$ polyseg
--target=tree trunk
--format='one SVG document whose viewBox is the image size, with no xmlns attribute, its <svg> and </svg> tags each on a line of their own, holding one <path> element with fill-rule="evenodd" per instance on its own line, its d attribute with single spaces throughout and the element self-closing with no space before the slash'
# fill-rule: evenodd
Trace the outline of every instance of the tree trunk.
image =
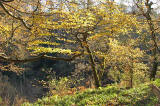
<svg viewBox="0 0 160 106">
<path fill-rule="evenodd" d="M 149 26 L 150 34 L 152 42 L 153 42 L 152 46 L 151 50 L 152 48 L 152 56 L 153 60 L 151 60 L 152 62 L 151 70 L 150 75 L 150 79 L 152 80 L 156 79 L 155 78 L 158 67 L 158 57 L 157 57 L 159 52 L 160 52 L 158 48 L 156 34 L 155 27 L 153 23 L 152 16 L 151 18 L 152 8 L 153 2 L 151 0 L 147 0 L 145 1 L 146 11 L 143 10 L 145 9 L 138 4 L 140 3 L 139 0 L 136 4 L 136 5 L 142 13 L 142 15 L 146 18 L 148 26 Z"/>
<path fill-rule="evenodd" d="M 96 89 L 97 88 L 101 86 L 101 81 L 98 76 L 98 74 L 96 68 L 96 64 L 95 64 L 93 56 L 91 51 L 88 45 L 85 46 L 85 47 L 87 51 L 87 52 L 89 55 L 89 59 L 91 66 L 91 67 L 93 71 L 94 80 L 95 82 L 94 81 L 95 84 Z M 88 43 L 86 42 L 85 42 L 86 44 Z"/>
<path fill-rule="evenodd" d="M 150 75 L 150 80 L 155 80 L 156 72 L 157 74 L 158 65 L 157 58 L 154 58 L 154 62 L 152 64 L 152 69 Z"/>
<path fill-rule="evenodd" d="M 153 80 L 154 80 L 157 72 L 158 66 L 158 61 L 157 57 L 158 53 L 158 48 L 156 40 L 156 36 L 155 32 L 154 25 L 152 22 L 150 15 L 147 19 L 148 19 L 148 24 L 150 28 L 152 40 L 153 42 L 152 56 L 153 60 L 152 61 L 152 66 L 150 75 L 150 79 Z"/>
<path fill-rule="evenodd" d="M 133 88 L 133 69 L 130 69 L 130 88 Z"/>
<path fill-rule="evenodd" d="M 76 37 L 78 41 L 79 41 L 82 48 L 85 49 L 88 54 L 89 58 L 89 61 L 92 69 L 93 75 L 94 80 L 95 88 L 101 87 L 101 80 L 98 73 L 96 68 L 96 64 L 94 60 L 94 58 L 92 52 L 89 47 L 87 40 L 87 38 L 89 34 L 87 33 L 81 33 L 81 34 L 83 37 L 81 40 L 78 36 L 78 34 L 76 34 Z"/>
<path fill-rule="evenodd" d="M 153 58 L 152 62 L 152 66 L 150 75 L 150 79 L 153 80 L 155 79 L 156 74 L 158 67 L 158 61 L 157 57 L 159 50 L 158 52 L 158 48 L 156 36 L 155 27 L 152 20 L 151 13 L 152 7 L 151 7 L 153 4 L 150 0 L 146 0 L 146 3 L 145 3 L 147 10 L 144 14 L 143 12 L 143 16 L 147 19 L 148 26 L 149 24 L 150 33 L 152 40 L 153 44 L 152 48 L 153 46 L 152 51 L 152 58 Z"/>
</svg>

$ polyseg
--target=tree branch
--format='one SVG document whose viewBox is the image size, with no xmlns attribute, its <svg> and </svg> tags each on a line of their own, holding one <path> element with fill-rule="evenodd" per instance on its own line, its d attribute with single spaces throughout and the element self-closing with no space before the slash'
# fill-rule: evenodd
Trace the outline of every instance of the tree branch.
<svg viewBox="0 0 160 106">
<path fill-rule="evenodd" d="M 8 57 L 2 56 L 0 56 L 0 60 L 5 62 L 9 62 L 22 63 L 31 62 L 36 61 L 42 59 L 56 60 L 70 61 L 72 61 L 83 54 L 83 51 L 82 53 L 75 55 L 69 58 L 58 57 L 54 57 L 45 55 L 42 55 L 35 57 L 27 59 L 20 60 L 18 59 L 12 59 Z"/>
<path fill-rule="evenodd" d="M 5 2 L 13 2 L 15 0 L 0 0 L 0 1 Z"/>
<path fill-rule="evenodd" d="M 1 1 L 0 4 L 0 5 L 5 12 L 10 16 L 20 21 L 24 26 L 26 28 L 29 30 L 31 30 L 31 28 L 27 26 L 27 25 L 22 18 L 18 17 L 15 16 L 10 13 L 5 7 L 2 3 Z"/>
</svg>

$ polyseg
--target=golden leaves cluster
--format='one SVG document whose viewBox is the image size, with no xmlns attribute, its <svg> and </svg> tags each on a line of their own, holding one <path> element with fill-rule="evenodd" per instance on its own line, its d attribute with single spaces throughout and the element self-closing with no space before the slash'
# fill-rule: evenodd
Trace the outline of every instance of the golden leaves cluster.
<svg viewBox="0 0 160 106">
<path fill-rule="evenodd" d="M 92 6 L 88 9 L 82 8 L 77 7 L 79 6 L 72 5 L 70 6 L 70 10 L 64 9 L 56 9 L 48 11 L 47 15 L 43 16 L 44 15 L 35 15 L 33 19 L 32 20 L 34 24 L 33 28 L 32 29 L 32 35 L 37 36 L 54 36 L 56 39 L 70 43 L 76 42 L 76 41 L 63 38 L 59 37 L 60 35 L 53 33 L 50 32 L 50 30 L 58 30 L 65 29 L 65 30 L 71 38 L 73 36 L 70 36 L 73 30 L 75 31 L 82 32 L 86 32 L 90 33 L 90 36 L 86 39 L 90 41 L 98 39 L 97 38 L 105 36 L 112 37 L 118 36 L 120 34 L 127 34 L 132 31 L 133 31 L 133 27 L 138 29 L 135 30 L 138 32 L 139 24 L 136 18 L 136 17 L 133 16 L 129 14 L 123 13 L 119 7 L 113 3 L 107 2 L 106 4 L 96 5 L 97 6 Z M 137 50 L 135 50 L 131 51 L 134 53 L 130 53 L 128 48 L 121 46 L 116 45 L 116 42 L 112 42 L 113 45 L 111 45 L 113 50 L 117 53 L 116 50 L 122 50 L 121 55 L 124 53 L 124 54 L 128 53 L 128 55 L 137 56 L 139 55 L 133 52 Z M 37 48 L 39 48 L 38 44 L 39 45 L 42 44 L 55 45 L 56 47 L 56 44 L 52 42 L 48 41 L 49 42 L 42 42 L 37 41 L 32 43 L 37 45 Z M 46 51 L 49 52 L 53 52 L 53 51 L 53 50 L 42 47 L 43 48 L 38 49 L 35 48 L 34 49 L 35 51 L 40 52 Z M 55 53 L 58 50 L 62 51 L 58 53 L 62 53 L 62 52 L 66 53 L 68 52 L 62 50 L 58 49 L 54 50 Z"/>
</svg>

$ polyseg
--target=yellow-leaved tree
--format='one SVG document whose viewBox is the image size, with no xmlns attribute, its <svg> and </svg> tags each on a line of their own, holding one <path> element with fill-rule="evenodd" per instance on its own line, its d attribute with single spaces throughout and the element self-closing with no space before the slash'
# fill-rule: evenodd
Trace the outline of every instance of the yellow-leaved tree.
<svg viewBox="0 0 160 106">
<path fill-rule="evenodd" d="M 7 4 L 8 2 L 4 0 L 0 2 L 3 11 L 7 14 L 12 18 L 20 23 L 24 28 L 19 27 L 15 30 L 19 33 L 16 33 L 25 36 L 27 36 L 25 40 L 27 47 L 31 52 L 32 54 L 38 56 L 30 59 L 22 59 L 24 60 L 17 59 L 13 59 L 6 57 L 1 56 L 1 59 L 7 61 L 22 62 L 26 62 L 36 60 L 40 58 L 46 58 L 54 60 L 60 60 L 69 61 L 73 60 L 77 57 L 81 56 L 83 57 L 87 57 L 92 69 L 94 81 L 95 83 L 95 87 L 101 87 L 101 78 L 102 78 L 106 63 L 108 60 L 107 56 L 109 56 L 107 52 L 97 49 L 91 48 L 98 43 L 93 43 L 100 38 L 105 39 L 114 44 L 115 43 L 108 40 L 110 39 L 114 40 L 121 34 L 125 35 L 134 30 L 139 28 L 139 24 L 134 16 L 122 12 L 120 7 L 114 2 L 110 1 L 102 2 L 98 2 L 94 3 L 93 1 L 89 0 L 80 0 L 82 1 L 74 0 L 66 0 L 56 1 L 48 0 L 41 2 L 38 0 L 33 1 L 32 0 L 33 4 L 29 2 L 28 4 L 22 0 L 26 5 L 28 9 L 25 12 L 21 11 L 17 11 L 11 6 Z M 97 67 L 100 66 L 96 63 L 95 58 L 101 59 L 100 69 Z M 55 54 L 53 53 L 62 54 L 63 57 L 55 57 L 49 54 Z M 4 5 L 8 5 L 8 8 L 10 8 L 12 13 L 10 13 Z M 14 15 L 12 10 L 16 11 L 16 14 Z M 10 1 L 12 4 L 17 1 Z M 125 50 L 126 48 L 121 47 Z M 117 56 L 120 54 L 116 54 Z M 65 57 L 68 56 L 69 58 Z"/>
<path fill-rule="evenodd" d="M 103 37 L 106 39 L 110 38 L 111 39 L 115 39 L 120 34 L 127 34 L 133 30 L 133 28 L 137 28 L 139 24 L 136 20 L 136 17 L 131 16 L 133 15 L 123 13 L 119 7 L 113 2 L 109 1 L 102 3 L 92 4 L 91 6 L 91 2 L 85 3 L 89 5 L 83 6 L 80 2 L 76 1 L 78 2 L 68 2 L 68 5 L 64 5 L 66 4 L 62 2 L 58 9 L 49 9 L 46 14 L 51 14 L 46 16 L 39 15 L 35 15 L 34 21 L 35 25 L 33 29 L 32 30 L 33 34 L 37 33 L 38 36 L 41 36 L 45 38 L 49 37 L 57 40 L 48 40 L 44 39 L 33 41 L 35 42 L 30 42 L 29 50 L 33 50 L 34 55 L 35 54 L 44 53 L 57 53 L 64 54 L 70 56 L 87 56 L 91 66 L 95 83 L 96 88 L 97 87 L 101 86 L 101 78 L 103 74 L 103 68 L 101 69 L 97 69 L 97 65 L 95 61 L 95 57 L 98 57 L 105 62 L 107 59 L 107 53 L 99 50 L 95 50 L 91 48 L 91 45 L 97 45 L 95 44 L 91 44 L 98 39 L 98 38 Z M 42 46 L 42 44 L 51 45 L 46 47 Z M 60 40 L 64 42 L 61 42 L 57 43 L 56 41 Z M 72 45 L 72 47 L 67 47 L 67 45 Z M 105 67 L 105 63 L 104 66 L 102 67 Z"/>
</svg>

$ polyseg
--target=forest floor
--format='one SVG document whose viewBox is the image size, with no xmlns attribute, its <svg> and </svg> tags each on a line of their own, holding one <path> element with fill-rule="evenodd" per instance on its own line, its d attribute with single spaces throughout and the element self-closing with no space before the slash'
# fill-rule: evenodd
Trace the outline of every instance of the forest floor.
<svg viewBox="0 0 160 106">
<path fill-rule="evenodd" d="M 109 105 L 116 106 L 152 106 L 156 105 L 158 106 L 159 102 L 158 99 L 153 93 L 151 89 L 150 84 L 153 84 L 157 86 L 158 87 L 160 87 L 160 79 L 158 79 L 155 81 L 139 85 L 133 88 L 129 89 L 123 88 L 119 88 L 119 86 L 115 84 L 111 85 L 109 85 L 106 87 L 101 87 L 97 89 L 84 89 L 80 91 L 74 92 L 72 92 L 62 96 L 63 95 L 53 94 L 52 96 L 48 96 L 41 98 L 43 99 L 38 99 L 35 103 L 31 103 L 27 102 L 22 105 L 25 106 L 86 106 L 84 105 L 91 106 L 105 106 Z"/>
</svg>

